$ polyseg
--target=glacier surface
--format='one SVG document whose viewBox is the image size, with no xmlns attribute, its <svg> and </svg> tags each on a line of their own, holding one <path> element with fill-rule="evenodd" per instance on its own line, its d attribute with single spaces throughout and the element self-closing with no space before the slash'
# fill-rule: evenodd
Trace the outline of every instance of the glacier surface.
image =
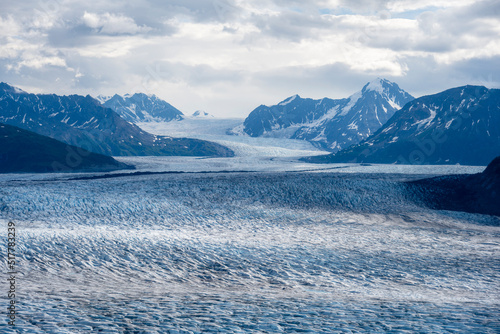
<svg viewBox="0 0 500 334">
<path fill-rule="evenodd" d="M 9 219 L 17 224 L 18 280 L 19 291 L 17 329 L 19 333 L 302 333 L 472 332 L 494 333 L 499 331 L 500 231 L 498 218 L 482 215 L 429 210 L 409 200 L 402 181 L 443 173 L 481 171 L 479 167 L 453 166 L 382 166 L 340 165 L 314 168 L 284 161 L 262 163 L 260 172 L 244 173 L 235 172 L 213 173 L 236 167 L 226 159 L 145 158 L 139 170 L 169 171 L 184 168 L 185 174 L 127 175 L 90 180 L 78 180 L 75 174 L 29 175 L 11 174 L 0 177 L 0 221 L 5 230 Z M 0 317 L 2 333 L 13 333 L 5 317 Z M 248 160 L 240 169 L 250 170 L 260 166 Z M 6 244 L 2 243 L 1 256 L 6 257 Z M 2 304 L 8 300 L 3 293 Z"/>
</svg>

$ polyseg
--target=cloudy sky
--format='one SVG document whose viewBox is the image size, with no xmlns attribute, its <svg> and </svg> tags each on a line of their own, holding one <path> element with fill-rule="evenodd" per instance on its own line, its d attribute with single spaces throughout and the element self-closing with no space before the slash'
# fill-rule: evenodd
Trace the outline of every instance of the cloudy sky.
<svg viewBox="0 0 500 334">
<path fill-rule="evenodd" d="M 220 117 L 243 117 L 260 104 L 274 104 L 296 93 L 304 97 L 319 98 L 326 97 L 339 98 L 348 96 L 376 77 L 384 77 L 397 83 L 415 97 L 466 84 L 479 84 L 494 88 L 500 88 L 500 0 L 374 0 L 314 0 L 310 1 L 284 0 L 147 0 L 125 1 L 25 0 L 0 2 L 0 80 L 37 93 L 108 95 L 141 92 L 158 95 L 187 114 L 201 109 Z"/>
</svg>

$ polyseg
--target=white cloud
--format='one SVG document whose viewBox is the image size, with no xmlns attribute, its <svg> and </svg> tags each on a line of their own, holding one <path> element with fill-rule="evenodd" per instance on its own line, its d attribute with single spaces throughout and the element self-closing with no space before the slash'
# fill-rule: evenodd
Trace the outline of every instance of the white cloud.
<svg viewBox="0 0 500 334">
<path fill-rule="evenodd" d="M 60 93 L 99 94 L 127 93 L 141 88 L 164 98 L 183 110 L 204 109 L 214 114 L 247 113 L 258 104 L 275 102 L 295 93 L 315 97 L 340 97 L 348 95 L 375 76 L 386 76 L 395 81 L 405 83 L 404 88 L 417 95 L 426 89 L 446 89 L 457 83 L 467 83 L 466 77 L 474 81 L 481 63 L 498 64 L 487 60 L 500 58 L 500 3 L 495 0 L 432 1 L 388 0 L 317 0 L 309 1 L 289 0 L 215 0 L 146 0 L 125 4 L 108 0 L 83 2 L 68 0 L 49 8 L 42 7 L 39 1 L 28 0 L 4 5 L 6 9 L 0 17 L 0 76 L 11 83 L 32 87 L 37 84 L 48 92 Z M 440 78 L 433 78 L 434 85 L 412 84 L 408 79 L 422 80 L 439 72 Z M 492 66 L 493 81 L 500 81 L 499 74 Z"/>
<path fill-rule="evenodd" d="M 54 66 L 66 68 L 67 67 L 66 62 L 63 58 L 52 56 L 53 57 L 48 56 L 50 57 L 27 57 L 19 63 L 19 67 L 26 67 L 36 69 L 40 69 L 46 66 Z"/>
<path fill-rule="evenodd" d="M 9 37 L 13 38 L 17 36 L 21 33 L 22 33 L 22 28 L 20 24 L 11 16 L 13 15 L 9 15 L 5 17 L 0 17 L 0 38 L 9 38 Z"/>
<path fill-rule="evenodd" d="M 458 1 L 454 0 L 417 0 L 419 1 L 411 0 L 390 0 L 392 1 L 387 1 L 386 8 L 392 12 L 398 13 L 411 11 L 415 11 L 424 9 L 439 8 L 447 8 L 462 7 L 469 6 L 478 2 L 477 0 L 462 0 Z"/>
<path fill-rule="evenodd" d="M 96 58 L 118 58 L 125 59 L 131 51 L 141 47 L 145 47 L 152 42 L 139 36 L 114 37 L 104 36 L 104 37 L 97 39 L 91 44 L 82 46 L 83 47 L 78 46 L 72 49 L 72 51 L 77 52 L 81 57 Z"/>
<path fill-rule="evenodd" d="M 11 15 L 4 17 L 0 17 L 0 39 L 2 46 L 0 49 L 0 59 L 9 60 L 5 67 L 9 71 L 14 71 L 17 75 L 22 68 L 40 70 L 47 66 L 54 66 L 66 69 L 66 60 L 55 50 L 45 49 L 44 44 L 45 34 L 41 29 L 52 26 L 46 19 L 42 25 L 38 18 L 28 22 L 23 20 L 17 20 Z"/>
<path fill-rule="evenodd" d="M 82 18 L 83 23 L 88 27 L 99 33 L 104 34 L 114 35 L 123 34 L 129 34 L 146 33 L 152 30 L 150 27 L 144 26 L 138 26 L 132 18 L 121 15 L 117 15 L 108 13 L 100 14 L 90 13 L 85 11 Z"/>
</svg>

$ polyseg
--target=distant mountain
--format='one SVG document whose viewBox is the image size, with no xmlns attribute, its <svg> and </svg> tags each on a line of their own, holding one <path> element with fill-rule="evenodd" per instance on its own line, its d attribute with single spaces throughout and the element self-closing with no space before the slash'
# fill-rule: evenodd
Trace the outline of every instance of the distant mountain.
<svg viewBox="0 0 500 334">
<path fill-rule="evenodd" d="M 334 100 L 327 98 L 317 100 L 301 98 L 298 94 L 270 107 L 262 105 L 252 111 L 241 126 L 232 130 L 232 134 L 245 134 L 255 137 L 280 137 L 306 140 L 319 145 L 334 152 L 359 142 L 375 132 L 399 109 L 414 98 L 396 84 L 384 79 L 377 79 L 365 85 L 362 90 L 347 98 Z"/>
<path fill-rule="evenodd" d="M 447 90 L 440 93 L 419 98 L 409 103 L 395 114 L 377 133 L 357 145 L 351 147 L 331 155 L 310 158 L 309 161 L 322 162 L 398 163 L 405 164 L 446 164 L 485 165 L 495 157 L 500 155 L 500 89 L 490 89 L 480 86 L 465 86 Z"/>
<path fill-rule="evenodd" d="M 122 169 L 131 169 L 133 167 L 117 161 L 111 157 L 90 152 L 81 148 L 69 145 L 51 138 L 12 126 L 0 123 L 0 173 L 14 173 L 63 172 L 101 172 Z"/>
<path fill-rule="evenodd" d="M 105 108 L 96 100 L 89 96 L 72 95 L 68 96 L 29 94 L 7 84 L 0 82 L 0 122 L 9 124 L 47 136 L 78 147 L 82 147 L 95 153 L 118 156 L 131 155 L 174 155 L 197 156 L 233 156 L 232 151 L 218 144 L 199 140 L 183 138 L 175 138 L 153 135 L 126 121 L 110 108 Z"/>
<path fill-rule="evenodd" d="M 467 175 L 450 175 L 427 179 L 420 180 L 407 183 L 407 188 L 410 198 L 433 209 L 442 210 L 462 211 L 474 213 L 479 213 L 500 216 L 500 156 L 492 161 L 482 173 Z"/>
<path fill-rule="evenodd" d="M 137 93 L 133 95 L 124 95 L 126 96 L 115 95 L 111 97 L 98 96 L 97 100 L 101 102 L 104 106 L 112 109 L 120 115 L 125 120 L 133 123 L 142 122 L 149 122 L 153 121 L 166 122 L 183 119 L 183 113 L 165 101 L 153 95 L 148 95 L 141 93 Z"/>
<path fill-rule="evenodd" d="M 203 118 L 213 118 L 214 116 L 206 112 L 201 110 L 196 110 L 191 116 L 191 117 L 200 119 Z"/>
</svg>

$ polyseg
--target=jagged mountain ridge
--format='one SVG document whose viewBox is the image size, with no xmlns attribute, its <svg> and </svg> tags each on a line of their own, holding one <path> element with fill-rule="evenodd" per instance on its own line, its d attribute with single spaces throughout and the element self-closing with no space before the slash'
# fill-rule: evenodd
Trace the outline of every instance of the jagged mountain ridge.
<svg viewBox="0 0 500 334">
<path fill-rule="evenodd" d="M 68 96 L 60 96 L 53 94 L 42 95 L 30 94 L 4 83 L 0 83 L 0 122 L 26 129 L 96 153 L 118 156 L 129 155 L 177 155 L 200 156 L 232 156 L 233 152 L 223 146 L 206 141 L 184 138 L 174 138 L 163 136 L 155 136 L 126 121 L 110 108 L 103 107 L 98 101 L 89 96 L 72 95 Z"/>
<path fill-rule="evenodd" d="M 311 158 L 306 160 L 317 162 L 351 162 L 374 163 L 431 164 L 445 164 L 486 165 L 495 157 L 500 155 L 500 90 L 468 85 L 450 89 L 440 93 L 419 98 L 409 103 L 395 114 L 386 124 L 373 135 L 359 144 L 331 155 Z"/>
<path fill-rule="evenodd" d="M 396 84 L 384 79 L 379 78 L 368 83 L 358 92 L 345 99 L 332 99 L 326 98 L 319 100 L 301 98 L 298 94 L 290 97 L 276 105 L 270 107 L 262 105 L 251 112 L 239 129 L 233 129 L 232 133 L 244 133 L 253 137 L 263 136 L 274 137 L 281 137 L 306 140 L 319 145 L 334 152 L 359 142 L 375 132 L 399 109 L 414 98 Z"/>
<path fill-rule="evenodd" d="M 182 112 L 167 102 L 159 98 L 155 95 L 147 95 L 143 93 L 135 93 L 137 94 L 121 96 L 117 94 L 111 97 L 98 96 L 96 99 L 106 107 L 111 108 L 127 121 L 134 123 L 155 121 L 160 122 L 167 122 L 175 120 L 182 120 L 184 116 Z"/>
</svg>

